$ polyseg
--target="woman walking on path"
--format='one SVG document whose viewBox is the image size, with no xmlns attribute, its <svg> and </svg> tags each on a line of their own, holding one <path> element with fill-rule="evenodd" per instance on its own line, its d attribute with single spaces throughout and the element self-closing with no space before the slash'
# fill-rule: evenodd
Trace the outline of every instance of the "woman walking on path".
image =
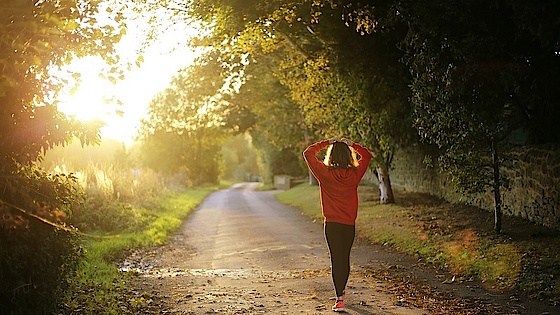
<svg viewBox="0 0 560 315">
<path fill-rule="evenodd" d="M 336 302 L 332 309 L 337 312 L 344 312 L 345 289 L 350 271 L 350 252 L 353 244 L 355 233 L 355 224 L 358 207 L 358 184 L 368 168 L 372 155 L 366 148 L 345 138 L 330 138 L 310 145 L 303 153 L 305 161 L 313 174 L 319 182 L 322 211 L 324 218 L 324 229 L 325 237 L 330 253 L 332 277 L 336 293 Z M 328 148 L 324 161 L 319 161 L 316 155 L 324 148 Z M 359 154 L 360 160 L 356 159 L 355 153 Z"/>
</svg>

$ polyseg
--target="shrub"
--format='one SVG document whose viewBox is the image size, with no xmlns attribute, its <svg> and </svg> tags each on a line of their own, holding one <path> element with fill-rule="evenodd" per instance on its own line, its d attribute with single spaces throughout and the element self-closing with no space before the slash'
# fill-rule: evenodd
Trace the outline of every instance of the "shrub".
<svg viewBox="0 0 560 315">
<path fill-rule="evenodd" d="M 163 180 L 158 174 L 150 170 L 129 169 L 121 168 L 108 164 L 90 164 L 87 168 L 76 173 L 80 184 L 85 192 L 86 198 L 84 203 L 74 209 L 71 221 L 75 226 L 85 231 L 96 231 L 109 232 L 135 230 L 142 226 L 149 217 L 149 214 L 141 213 L 142 206 L 149 205 L 154 198 L 165 191 Z"/>
<path fill-rule="evenodd" d="M 50 313 L 56 308 L 76 269 L 78 259 L 82 253 L 73 234 L 66 231 L 55 228 L 37 220 L 29 222 L 29 227 L 25 230 L 0 228 L 0 282 L 0 309 L 5 310 L 10 310 L 12 314 L 27 314 Z"/>
<path fill-rule="evenodd" d="M 20 165 L 16 168 L 9 169 L 0 167 L 0 310 L 4 311 L 8 310 L 8 314 L 34 314 L 49 313 L 54 310 L 63 296 L 63 292 L 76 269 L 81 252 L 72 229 L 66 228 L 62 222 L 72 206 L 80 197 L 73 177 L 61 175 L 52 176 L 31 165 L 26 166 Z"/>
</svg>

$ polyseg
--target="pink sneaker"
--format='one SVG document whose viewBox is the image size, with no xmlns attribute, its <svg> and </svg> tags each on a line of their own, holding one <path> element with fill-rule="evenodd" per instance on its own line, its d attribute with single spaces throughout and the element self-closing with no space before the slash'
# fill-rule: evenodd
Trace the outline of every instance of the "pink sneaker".
<svg viewBox="0 0 560 315">
<path fill-rule="evenodd" d="M 333 305 L 332 310 L 336 312 L 343 312 L 345 311 L 344 304 L 344 300 L 337 300 L 335 304 Z"/>
</svg>

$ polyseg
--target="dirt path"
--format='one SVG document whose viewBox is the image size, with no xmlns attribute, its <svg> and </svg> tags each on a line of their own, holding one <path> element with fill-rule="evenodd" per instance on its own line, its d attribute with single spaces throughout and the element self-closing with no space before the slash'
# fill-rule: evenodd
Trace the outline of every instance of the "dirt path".
<svg viewBox="0 0 560 315">
<path fill-rule="evenodd" d="M 123 269 L 139 272 L 133 284 L 139 298 L 149 302 L 148 313 L 161 314 L 332 314 L 331 309 L 333 292 L 329 267 L 329 259 L 320 222 L 313 222 L 295 210 L 276 201 L 272 192 L 255 192 L 256 184 L 237 184 L 228 189 L 212 193 L 189 218 L 181 230 L 167 245 L 151 250 L 133 254 L 124 262 Z M 347 291 L 347 314 L 547 314 L 547 310 L 539 308 L 537 313 L 532 313 L 530 306 L 508 296 L 489 294 L 473 283 L 443 284 L 446 276 L 422 265 L 410 257 L 389 251 L 385 248 L 357 241 L 352 252 L 353 267 Z"/>
</svg>

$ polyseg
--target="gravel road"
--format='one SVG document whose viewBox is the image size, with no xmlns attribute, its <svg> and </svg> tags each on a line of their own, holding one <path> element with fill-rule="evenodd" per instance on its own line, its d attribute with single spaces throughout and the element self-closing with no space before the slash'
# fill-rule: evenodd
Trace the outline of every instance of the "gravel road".
<svg viewBox="0 0 560 315">
<path fill-rule="evenodd" d="M 189 217 L 182 228 L 165 246 L 133 253 L 123 262 L 122 269 L 137 274 L 133 281 L 138 297 L 150 303 L 150 313 L 159 314 L 333 314 L 331 308 L 334 292 L 330 276 L 330 265 L 321 222 L 315 222 L 295 210 L 276 201 L 274 191 L 262 192 L 254 191 L 259 183 L 242 183 L 211 194 Z M 451 287 L 442 285 L 446 276 L 420 264 L 413 258 L 388 251 L 380 246 L 357 241 L 352 252 L 352 269 L 347 290 L 347 314 L 396 314 L 409 315 L 432 314 L 452 314 L 457 303 L 463 303 L 465 311 L 456 314 L 498 314 L 505 311 L 503 307 L 511 304 L 509 296 L 490 296 L 474 284 L 463 284 Z M 429 290 L 410 290 L 410 286 L 436 288 Z M 429 306 L 417 299 L 433 299 Z M 415 285 L 409 282 L 413 273 Z M 451 312 L 440 312 L 443 307 Z"/>
</svg>

